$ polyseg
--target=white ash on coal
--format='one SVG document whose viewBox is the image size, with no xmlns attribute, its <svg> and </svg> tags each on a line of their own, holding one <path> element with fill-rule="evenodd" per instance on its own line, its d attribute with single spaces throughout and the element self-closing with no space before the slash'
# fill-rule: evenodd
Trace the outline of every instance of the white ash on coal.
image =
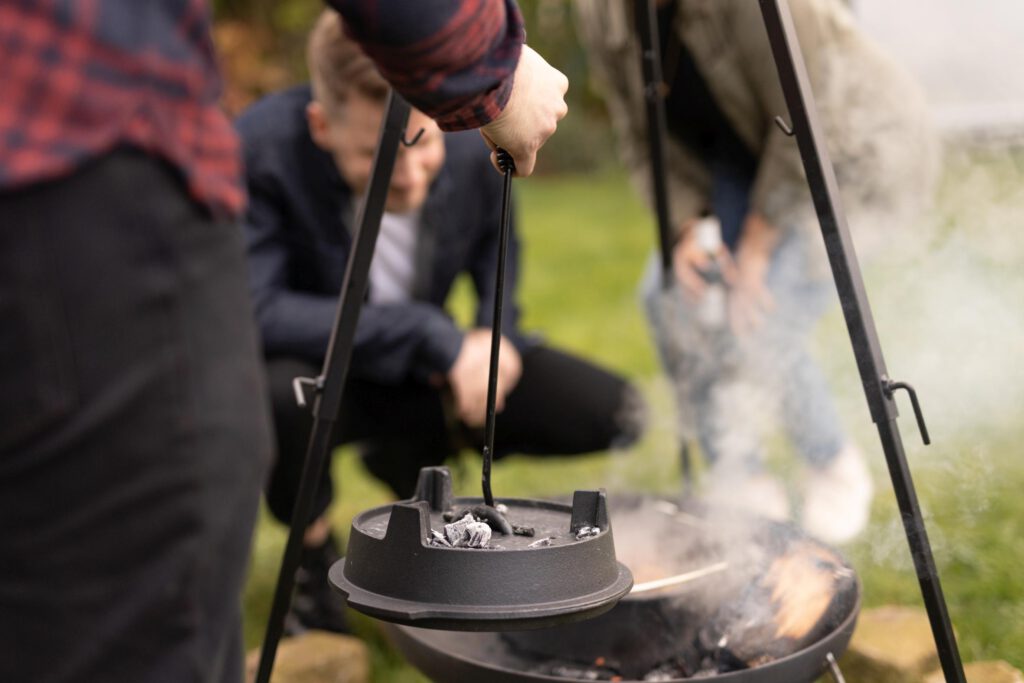
<svg viewBox="0 0 1024 683">
<path fill-rule="evenodd" d="M 437 530 L 431 529 L 431 535 L 427 540 L 429 545 L 434 546 L 453 548 L 474 548 L 483 549 L 490 548 L 490 543 L 492 532 L 490 526 L 485 522 L 478 519 L 471 514 L 467 513 L 461 519 L 445 525 L 443 534 Z"/>
<path fill-rule="evenodd" d="M 603 662 L 589 665 L 584 665 L 568 662 L 549 662 L 534 668 L 532 672 L 541 675 L 580 681 L 609 681 L 622 680 L 622 676 L 616 669 L 606 666 Z"/>
<path fill-rule="evenodd" d="M 451 547 L 484 548 L 488 546 L 491 538 L 491 528 L 487 523 L 480 521 L 471 514 L 467 514 L 456 522 L 445 525 L 444 534 L 445 538 Z"/>
<path fill-rule="evenodd" d="M 600 527 L 592 526 L 582 526 L 576 533 L 576 539 L 581 540 L 599 535 L 601 531 Z"/>
<path fill-rule="evenodd" d="M 431 529 L 431 535 L 428 541 L 429 545 L 448 547 L 452 547 L 451 543 L 447 539 L 445 535 L 435 530 Z"/>
</svg>

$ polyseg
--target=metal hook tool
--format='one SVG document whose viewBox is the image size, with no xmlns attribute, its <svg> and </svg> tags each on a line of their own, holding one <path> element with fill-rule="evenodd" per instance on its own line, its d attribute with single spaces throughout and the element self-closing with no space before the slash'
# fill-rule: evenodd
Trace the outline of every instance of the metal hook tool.
<svg viewBox="0 0 1024 683">
<path fill-rule="evenodd" d="M 507 151 L 499 148 L 496 152 L 497 164 L 504 174 L 504 178 L 494 305 L 488 382 L 485 443 L 483 450 L 482 488 L 485 505 L 493 507 L 494 501 L 491 485 L 491 470 L 493 458 L 496 415 L 495 411 L 498 367 L 500 349 L 506 257 L 510 228 L 511 194 L 511 184 L 515 169 L 514 161 Z"/>
<path fill-rule="evenodd" d="M 407 139 L 403 133 L 402 138 L 401 136 L 400 140 L 403 145 L 407 147 L 411 147 L 415 145 L 421 138 L 425 132 L 425 128 L 420 128 L 411 140 Z"/>
</svg>

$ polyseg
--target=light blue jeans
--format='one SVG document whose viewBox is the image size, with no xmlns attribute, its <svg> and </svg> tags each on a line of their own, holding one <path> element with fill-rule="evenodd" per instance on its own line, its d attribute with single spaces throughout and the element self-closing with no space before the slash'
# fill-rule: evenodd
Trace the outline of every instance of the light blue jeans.
<svg viewBox="0 0 1024 683">
<path fill-rule="evenodd" d="M 650 259 L 641 286 L 645 309 L 661 359 L 675 392 L 683 439 L 697 439 L 709 463 L 733 463 L 757 471 L 763 459 L 763 441 L 773 427 L 780 424 L 799 456 L 810 464 L 823 465 L 838 453 L 846 439 L 823 374 L 809 352 L 808 343 L 814 325 L 836 298 L 834 286 L 826 274 L 817 277 L 809 274 L 807 249 L 823 247 L 808 244 L 808 237 L 791 230 L 774 252 L 765 282 L 776 303 L 759 328 L 739 338 L 727 326 L 713 331 L 701 325 L 697 303 L 687 298 L 676 281 L 668 289 L 663 288 L 660 261 L 656 255 Z"/>
</svg>

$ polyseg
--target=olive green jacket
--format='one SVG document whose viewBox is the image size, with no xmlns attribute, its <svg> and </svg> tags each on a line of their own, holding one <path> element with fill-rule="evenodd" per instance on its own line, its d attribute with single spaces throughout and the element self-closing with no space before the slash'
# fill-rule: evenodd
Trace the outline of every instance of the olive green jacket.
<svg viewBox="0 0 1024 683">
<path fill-rule="evenodd" d="M 895 227 L 930 194 L 937 151 L 923 94 L 914 82 L 862 34 L 842 0 L 790 0 L 791 11 L 846 209 L 854 227 L 856 218 Z M 773 123 L 774 116 L 789 118 L 757 0 L 671 0 L 678 3 L 673 37 L 689 50 L 717 102 L 741 139 L 760 156 L 750 210 L 760 212 L 770 223 L 783 230 L 817 230 L 797 144 Z M 604 95 L 619 142 L 621 155 L 646 197 L 650 183 L 642 77 L 631 0 L 575 0 L 576 19 L 596 86 Z M 702 162 L 671 137 L 666 143 L 666 161 L 671 212 L 675 226 L 701 214 L 709 205 L 710 175 Z"/>
</svg>

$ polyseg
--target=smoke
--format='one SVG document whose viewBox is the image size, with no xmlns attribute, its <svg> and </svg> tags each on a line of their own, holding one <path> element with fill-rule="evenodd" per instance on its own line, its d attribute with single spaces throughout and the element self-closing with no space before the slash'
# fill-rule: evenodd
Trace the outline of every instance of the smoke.
<svg viewBox="0 0 1024 683">
<path fill-rule="evenodd" d="M 1024 255 L 1024 233 L 1021 229 L 1024 206 L 1024 177 L 1011 152 L 1001 155 L 955 152 L 948 157 L 938 205 L 925 225 L 895 233 L 888 249 L 869 264 L 867 286 L 891 377 L 915 384 L 936 442 L 957 442 L 965 446 L 989 441 L 993 432 L 1013 428 L 1024 406 L 1024 305 L 1024 275 L 1019 266 Z"/>
<path fill-rule="evenodd" d="M 957 521 L 966 525 L 991 507 L 992 483 L 1000 473 L 1000 461 L 1013 455 L 999 451 L 995 444 L 1012 442 L 1024 407 L 1024 274 L 1019 264 L 1024 262 L 1024 169 L 1018 152 L 947 150 L 934 208 L 916 223 L 866 224 L 851 216 L 851 227 L 862 261 L 867 290 L 890 377 L 911 383 L 917 390 L 934 445 L 922 446 L 908 398 L 901 392 L 897 395 L 903 439 L 925 513 L 933 504 L 955 509 Z M 661 375 L 641 387 L 649 402 L 647 436 L 635 456 L 612 459 L 606 472 L 609 490 L 638 489 L 660 481 L 663 494 L 679 482 L 679 431 L 692 435 L 694 412 L 679 386 Z M 880 498 L 889 499 L 888 477 L 877 436 L 869 416 L 842 315 L 831 292 L 832 306 L 816 330 L 813 356 L 821 363 L 844 430 L 867 456 Z M 749 387 L 725 386 L 720 398 L 735 409 L 721 412 L 721 423 L 708 431 L 723 434 L 722 452 L 749 450 L 732 445 L 748 443 L 751 429 L 762 436 L 772 468 L 781 470 L 784 494 L 799 503 L 801 480 L 791 440 L 777 438 L 778 403 Z M 872 562 L 902 570 L 911 568 L 901 521 L 886 508 L 870 529 Z M 718 466 L 721 481 L 741 481 L 748 463 L 742 457 L 725 457 Z M 938 559 L 950 551 L 937 524 L 928 524 Z M 873 249 L 859 249 L 869 232 L 884 236 Z M 694 340 L 683 335 L 674 341 L 693 349 Z M 755 415 L 755 422 L 736 421 L 736 414 Z M 949 485 L 955 487 L 955 499 L 949 500 Z"/>
<path fill-rule="evenodd" d="M 866 285 L 889 375 L 916 387 L 933 443 L 927 448 L 921 443 L 908 397 L 897 393 L 902 434 L 936 559 L 943 564 L 959 554 L 976 552 L 963 542 L 963 533 L 988 516 L 1004 464 L 1017 454 L 1000 450 L 1000 444 L 1013 443 L 1019 435 L 1024 400 L 1024 273 L 1019 265 L 1024 257 L 1024 179 L 1020 151 L 991 152 L 960 148 L 947 151 L 937 204 L 926 220 L 915 226 L 894 226 L 887 248 L 866 259 Z M 829 356 L 829 371 L 846 422 L 856 428 L 855 433 L 872 466 L 886 513 L 875 516 L 870 543 L 861 548 L 873 564 L 901 571 L 912 571 L 903 526 L 892 505 L 884 459 L 864 401 L 839 311 L 828 318 L 819 349 L 845 347 L 840 355 Z M 948 544 L 942 521 L 952 526 L 947 530 L 961 540 L 958 544 Z M 931 513 L 941 511 L 943 520 L 935 521 Z"/>
<path fill-rule="evenodd" d="M 1000 463 L 1013 456 L 998 446 L 1019 440 L 1024 401 L 1024 224 L 1024 151 L 1005 141 L 984 148 L 946 147 L 934 207 L 916 223 L 890 215 L 849 217 L 889 375 L 916 387 L 934 444 L 925 448 L 919 438 L 909 400 L 901 391 L 897 396 L 904 442 L 926 516 L 933 505 L 954 508 L 957 521 L 968 525 L 992 506 L 993 485 L 1001 474 Z M 978 122 L 985 122 L 984 107 L 1024 101 L 1024 72 L 1016 67 L 1020 62 L 1019 26 L 1024 25 L 1024 6 L 1017 0 L 989 0 L 978 5 L 951 0 L 911 0 L 897 4 L 874 0 L 856 0 L 858 20 L 868 33 L 921 82 L 940 121 L 944 107 L 970 105 Z M 890 497 L 884 458 L 870 418 L 840 309 L 834 303 L 815 333 L 814 356 L 822 364 L 844 428 L 868 457 L 880 498 Z M 653 399 L 646 444 L 659 443 L 633 458 L 618 459 L 608 479 L 634 483 L 653 480 L 637 472 L 675 475 L 678 470 L 677 431 L 693 434 L 693 415 L 678 388 L 659 378 L 643 392 Z M 909 569 L 905 538 L 899 517 L 877 507 L 870 551 L 876 563 Z M 780 452 L 789 461 L 793 444 L 775 439 L 769 431 L 764 434 L 770 453 Z M 929 532 L 939 560 L 949 551 L 940 528 L 929 522 Z M 749 411 L 770 420 L 777 417 L 777 406 L 766 403 Z M 919 154 L 918 146 L 907 140 L 894 156 Z M 746 465 L 738 459 L 730 461 L 738 475 Z M 840 173 L 840 186 L 847 187 L 851 175 Z M 749 403 L 756 401 L 752 394 L 736 393 Z M 800 480 L 787 479 L 791 494 Z M 819 107 L 832 101 L 822 92 Z"/>
<path fill-rule="evenodd" d="M 917 389 L 933 443 L 922 445 L 907 396 L 898 394 L 901 430 L 934 552 L 940 566 L 956 556 L 992 552 L 969 543 L 970 532 L 991 517 L 991 509 L 1005 492 L 1006 463 L 1017 454 L 1000 449 L 1019 440 L 1024 403 L 1024 296 L 1024 155 L 1020 145 L 1024 122 L 1024 73 L 1017 67 L 1024 55 L 1018 36 L 1024 23 L 1024 6 L 1016 0 L 991 0 L 967 4 L 954 0 L 854 0 L 858 21 L 865 31 L 924 86 L 934 116 L 948 138 L 934 209 L 921 221 L 870 224 L 851 216 L 851 229 L 863 262 L 867 290 L 890 377 L 911 383 Z M 876 432 L 871 424 L 839 310 L 834 310 L 819 331 L 817 355 L 823 360 L 844 420 L 868 457 L 879 486 L 870 541 L 859 548 L 876 565 L 912 573 L 903 526 L 895 508 Z"/>
<path fill-rule="evenodd" d="M 928 91 L 932 102 L 938 104 L 987 103 L 1024 100 L 1024 73 L 1017 67 L 1021 62 L 1020 30 L 1024 25 L 1024 6 L 1017 0 L 988 0 L 966 3 L 961 0 L 903 0 L 896 2 L 881 0 L 854 0 L 855 13 L 864 30 L 911 70 Z"/>
</svg>

